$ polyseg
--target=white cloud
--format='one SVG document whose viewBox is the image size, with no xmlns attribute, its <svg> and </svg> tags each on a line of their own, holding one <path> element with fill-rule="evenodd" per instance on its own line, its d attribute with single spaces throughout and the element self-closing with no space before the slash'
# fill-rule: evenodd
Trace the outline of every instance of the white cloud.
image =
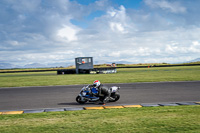
<svg viewBox="0 0 200 133">
<path fill-rule="evenodd" d="M 193 41 L 191 46 L 190 44 L 189 50 L 194 53 L 199 54 L 200 52 L 200 43 L 198 41 L 194 41 L 194 43 Z"/>
<path fill-rule="evenodd" d="M 64 27 L 58 30 L 58 34 L 57 35 L 64 39 L 67 39 L 69 41 L 73 41 L 77 40 L 77 35 L 76 37 L 77 32 L 79 31 L 69 26 L 67 26 L 65 25 Z"/>
<path fill-rule="evenodd" d="M 192 42 L 194 46 L 199 46 L 200 44 L 198 41 L 194 41 Z"/>
<path fill-rule="evenodd" d="M 114 31 L 118 31 L 122 33 L 124 32 L 124 29 L 121 23 L 110 22 L 110 28 Z"/>
<path fill-rule="evenodd" d="M 127 15 L 125 7 L 121 5 L 118 10 L 113 8 L 110 8 L 107 12 L 106 16 L 104 16 L 104 20 L 105 19 L 107 20 L 111 30 L 114 32 L 125 33 L 126 33 L 134 26 L 133 22 L 132 24 L 128 15 Z"/>
<path fill-rule="evenodd" d="M 121 53 L 120 55 L 121 52 L 117 51 L 113 52 L 112 52 L 108 54 L 108 56 L 115 57 L 120 57 Z"/>
<path fill-rule="evenodd" d="M 18 1 L 14 0 L 9 0 L 6 2 L 8 2 L 12 9 L 13 9 L 18 12 L 22 13 L 27 12 L 33 12 L 37 10 L 40 5 L 41 1 L 41 0 L 28 1 L 26 0 L 16 0 Z"/>
<path fill-rule="evenodd" d="M 20 45 L 18 41 L 7 41 L 7 43 L 13 46 L 19 46 Z"/>
<path fill-rule="evenodd" d="M 0 29 L 1 27 L 0 36 L 1 43 L 0 46 L 0 62 L 6 62 L 6 61 L 20 65 L 32 62 L 49 64 L 50 63 L 66 62 L 74 64 L 74 58 L 81 56 L 91 56 L 100 63 L 125 61 L 132 63 L 163 62 L 183 62 L 192 59 L 199 58 L 200 48 L 200 28 L 198 15 L 200 11 L 197 7 L 198 3 L 178 0 L 173 1 L 163 0 L 144 0 L 143 5 L 138 9 L 127 9 L 122 5 L 118 7 L 109 4 L 109 0 L 97 1 L 88 5 L 83 5 L 79 4 L 75 1 L 64 0 L 54 1 L 39 1 L 25 2 L 23 4 L 13 1 L 5 1 L 6 5 L 0 5 Z M 75 20 L 78 22 L 86 22 L 88 26 L 85 28 L 81 28 L 80 24 L 75 25 L 70 20 Z M 91 13 L 99 10 L 103 12 L 101 16 L 92 16 Z M 26 6 L 24 9 L 21 5 Z M 87 18 L 89 16 L 92 18 Z"/>
<path fill-rule="evenodd" d="M 160 8 L 167 11 L 174 13 L 184 13 L 186 12 L 186 8 L 179 3 L 180 2 L 174 1 L 170 2 L 166 0 L 145 0 L 145 3 L 151 7 L 154 8 Z"/>
</svg>

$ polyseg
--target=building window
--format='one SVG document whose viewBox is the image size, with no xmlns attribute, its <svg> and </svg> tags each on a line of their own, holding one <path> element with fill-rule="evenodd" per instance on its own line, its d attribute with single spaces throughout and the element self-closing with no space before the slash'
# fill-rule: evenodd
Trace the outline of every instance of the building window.
<svg viewBox="0 0 200 133">
<path fill-rule="evenodd" d="M 91 58 L 83 58 L 82 60 L 82 64 L 89 63 L 91 62 Z"/>
</svg>

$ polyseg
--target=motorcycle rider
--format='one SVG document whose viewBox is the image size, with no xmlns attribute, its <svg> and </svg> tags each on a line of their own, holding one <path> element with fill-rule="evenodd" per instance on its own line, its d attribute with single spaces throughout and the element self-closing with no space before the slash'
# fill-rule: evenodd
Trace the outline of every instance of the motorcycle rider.
<svg viewBox="0 0 200 133">
<path fill-rule="evenodd" d="M 102 84 L 101 84 L 99 80 L 95 80 L 93 83 L 93 87 L 97 88 L 98 90 L 98 95 L 99 97 L 103 97 L 103 99 L 101 100 L 103 103 L 104 104 L 108 102 L 109 102 L 110 96 L 110 89 L 106 86 L 105 86 Z"/>
</svg>

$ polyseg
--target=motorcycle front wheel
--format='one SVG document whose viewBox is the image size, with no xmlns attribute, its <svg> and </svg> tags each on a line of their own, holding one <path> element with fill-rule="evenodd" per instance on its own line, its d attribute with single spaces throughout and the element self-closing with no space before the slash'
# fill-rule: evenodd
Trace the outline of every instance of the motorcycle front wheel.
<svg viewBox="0 0 200 133">
<path fill-rule="evenodd" d="M 111 102 L 115 102 L 119 100 L 120 96 L 120 94 L 116 93 L 115 95 L 111 96 L 114 100 L 111 100 Z"/>
<path fill-rule="evenodd" d="M 83 104 L 87 102 L 88 101 L 81 101 L 81 97 L 79 95 L 78 97 L 77 95 L 76 100 L 79 104 Z"/>
</svg>

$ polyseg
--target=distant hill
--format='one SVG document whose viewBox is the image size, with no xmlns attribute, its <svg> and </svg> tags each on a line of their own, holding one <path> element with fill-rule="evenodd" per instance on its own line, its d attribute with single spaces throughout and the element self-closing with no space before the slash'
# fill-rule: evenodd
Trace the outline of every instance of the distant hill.
<svg viewBox="0 0 200 133">
<path fill-rule="evenodd" d="M 1 63 L 0 61 L 0 69 L 7 69 L 16 68 L 20 68 L 20 66 L 14 65 L 10 63 Z"/>
<path fill-rule="evenodd" d="M 14 65 L 10 63 L 0 62 L 0 69 L 6 69 L 21 68 L 52 68 L 56 67 L 57 68 L 66 67 L 71 65 L 75 65 L 71 62 L 67 63 L 63 62 L 59 62 L 46 64 L 35 63 L 27 64 L 23 66 L 20 66 Z M 125 64 L 123 65 L 128 64 L 133 65 L 133 64 L 133 62 L 121 61 L 118 61 L 114 62 L 106 62 L 106 64 L 110 64 L 115 63 L 119 65 L 121 64 Z M 195 61 L 198 65 L 200 62 L 200 58 L 198 58 L 193 60 L 185 62 L 173 63 L 176 64 L 191 63 L 195 63 Z M 143 64 L 144 63 L 140 63 L 138 64 L 134 64 L 135 65 L 142 65 L 153 64 L 151 63 Z M 94 61 L 94 65 L 97 64 L 95 65 L 99 64 L 99 65 L 101 64 L 97 61 Z M 162 63 L 153 63 L 154 64 L 164 64 Z"/>
<path fill-rule="evenodd" d="M 70 65 L 72 64 L 62 63 L 55 63 L 47 64 L 35 63 L 27 64 L 23 66 L 20 66 L 14 65 L 10 63 L 1 63 L 0 61 L 0 69 L 6 69 L 21 68 L 52 68 L 57 67 L 55 68 L 60 67 L 65 67 Z"/>
<path fill-rule="evenodd" d="M 28 64 L 23 67 L 24 68 L 44 68 L 48 66 L 38 63 L 30 63 L 32 64 Z"/>
<path fill-rule="evenodd" d="M 196 62 L 200 62 L 200 58 L 198 58 L 193 60 L 192 60 L 187 63 Z"/>
</svg>

